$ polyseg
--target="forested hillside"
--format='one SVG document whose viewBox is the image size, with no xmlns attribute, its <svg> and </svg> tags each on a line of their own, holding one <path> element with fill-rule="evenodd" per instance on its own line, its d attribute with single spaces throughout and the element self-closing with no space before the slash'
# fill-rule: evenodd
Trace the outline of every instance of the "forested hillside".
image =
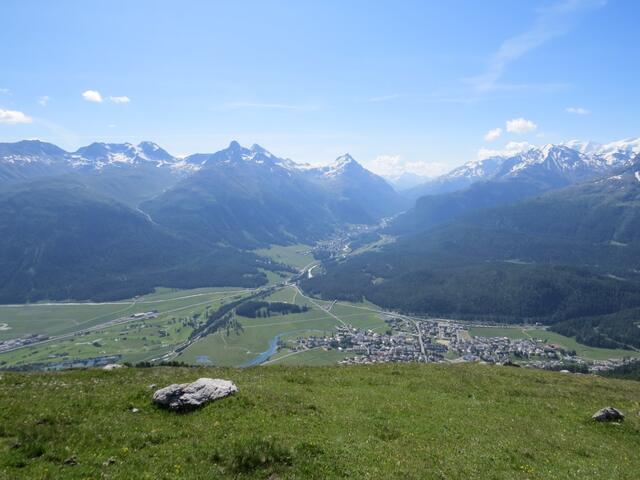
<svg viewBox="0 0 640 480">
<path fill-rule="evenodd" d="M 250 254 L 227 248 L 198 244 L 180 237 L 157 225 L 144 215 L 112 200 L 99 196 L 82 184 L 65 181 L 40 181 L 17 187 L 0 194 L 0 301 L 6 303 L 31 302 L 44 299 L 57 300 L 90 298 L 96 300 L 124 298 L 151 291 L 158 286 L 182 287 L 239 285 L 256 286 L 266 282 L 266 276 L 257 270 L 259 266 L 270 268 L 270 264 Z"/>
</svg>

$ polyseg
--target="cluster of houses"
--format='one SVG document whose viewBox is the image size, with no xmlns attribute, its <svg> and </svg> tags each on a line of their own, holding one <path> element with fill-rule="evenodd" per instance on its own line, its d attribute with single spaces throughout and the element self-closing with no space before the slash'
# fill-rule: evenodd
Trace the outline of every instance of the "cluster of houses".
<svg viewBox="0 0 640 480">
<path fill-rule="evenodd" d="M 27 364 L 6 368 L 6 370 L 19 371 L 55 371 L 69 369 L 100 367 L 111 364 L 114 364 L 120 361 L 122 357 L 121 355 L 106 355 L 96 357 L 80 359 L 70 359 L 53 362 L 44 362 Z"/>
<path fill-rule="evenodd" d="M 478 336 L 465 339 L 459 337 L 450 344 L 450 348 L 462 357 L 471 361 L 484 361 L 490 363 L 503 363 L 514 360 L 520 359 L 524 361 L 535 360 L 544 363 L 548 361 L 562 361 L 573 362 L 576 358 L 575 352 L 568 351 L 562 346 L 546 343 L 542 340 L 533 338 L 523 339 L 510 339 L 506 337 L 485 337 Z"/>
<path fill-rule="evenodd" d="M 397 362 L 436 362 L 442 360 L 447 346 L 430 343 L 422 347 L 417 335 L 409 332 L 379 333 L 372 330 L 361 329 L 351 326 L 339 326 L 331 335 L 300 337 L 291 342 L 287 342 L 282 345 L 294 351 L 316 348 L 332 349 L 352 353 L 354 354 L 344 359 L 341 363 L 350 364 L 359 364 Z"/>
<path fill-rule="evenodd" d="M 39 334 L 30 334 L 18 338 L 0 341 L 0 353 L 23 347 L 31 344 L 41 342 L 46 340 L 49 338 L 47 335 Z"/>
<path fill-rule="evenodd" d="M 343 351 L 346 355 L 340 364 L 366 364 L 396 362 L 481 362 L 497 364 L 521 364 L 527 367 L 560 370 L 570 368 L 574 371 L 593 372 L 608 370 L 625 362 L 621 359 L 615 359 L 592 362 L 588 362 L 578 357 L 575 351 L 571 351 L 560 345 L 552 344 L 538 338 L 513 339 L 506 337 L 487 337 L 470 335 L 466 325 L 447 320 L 431 319 L 419 319 L 398 315 L 385 315 L 384 319 L 388 327 L 384 333 L 348 326 L 340 326 L 330 333 L 301 337 L 287 341 L 281 341 L 280 348 L 287 348 L 295 352 L 316 348 Z"/>
</svg>

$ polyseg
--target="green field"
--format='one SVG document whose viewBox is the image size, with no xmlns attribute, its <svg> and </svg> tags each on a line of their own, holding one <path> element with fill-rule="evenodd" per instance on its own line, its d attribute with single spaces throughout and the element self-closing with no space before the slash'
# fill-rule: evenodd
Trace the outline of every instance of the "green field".
<svg viewBox="0 0 640 480">
<path fill-rule="evenodd" d="M 318 366 L 334 364 L 347 357 L 353 356 L 353 352 L 346 352 L 334 350 L 311 349 L 306 351 L 294 352 L 283 351 L 274 356 L 266 365 L 287 365 L 310 366 Z"/>
<path fill-rule="evenodd" d="M 331 311 L 338 319 L 312 303 L 309 299 L 302 296 L 292 287 L 285 287 L 267 297 L 266 301 L 283 301 L 309 306 L 310 310 L 304 313 L 272 316 L 268 318 L 247 318 L 238 316 L 237 318 L 243 329 L 239 332 L 220 331 L 196 342 L 179 355 L 176 360 L 195 364 L 204 362 L 222 366 L 239 366 L 256 358 L 259 354 L 268 350 L 271 340 L 278 335 L 294 338 L 312 332 L 323 332 L 330 333 L 342 322 L 361 328 L 382 328 L 386 326 L 377 313 L 350 305 L 335 305 Z M 317 352 L 315 363 L 331 364 L 337 361 L 333 352 Z M 306 364 L 306 356 L 295 355 L 287 363 L 296 363 L 297 359 Z M 330 305 L 331 302 L 317 302 L 322 305 Z"/>
<path fill-rule="evenodd" d="M 485 365 L 419 365 L 413 364 L 346 367 L 268 367 L 244 369 L 180 368 L 125 369 L 109 372 L 94 370 L 21 374 L 3 372 L 0 383 L 0 479 L 195 479 L 385 479 L 544 480 L 551 479 L 636 480 L 640 469 L 640 382 Z M 188 414 L 175 414 L 152 406 L 150 384 L 161 386 L 195 380 L 200 377 L 228 378 L 239 386 L 238 394 Z M 622 424 L 596 424 L 589 417 L 606 404 L 619 408 L 628 416 Z"/>
<path fill-rule="evenodd" d="M 544 339 L 546 343 L 556 344 L 561 345 L 570 350 L 575 350 L 579 357 L 592 360 L 604 360 L 612 358 L 635 357 L 640 357 L 640 352 L 620 349 L 609 349 L 590 347 L 579 343 L 573 338 L 564 336 L 557 333 L 546 330 L 533 328 L 513 327 L 472 327 L 468 330 L 472 336 L 497 337 L 506 337 L 511 339 L 532 338 Z"/>
<path fill-rule="evenodd" d="M 312 246 L 303 244 L 296 244 L 287 246 L 273 245 L 269 248 L 255 250 L 254 253 L 271 259 L 274 261 L 301 269 L 314 261 L 314 257 L 311 253 Z"/>
<path fill-rule="evenodd" d="M 2 320 L 13 328 L 3 332 L 41 333 L 51 335 L 65 334 L 139 312 L 154 310 L 159 311 L 158 318 L 102 328 L 91 332 L 1 354 L 0 361 L 12 366 L 30 363 L 48 363 L 71 359 L 81 359 L 107 355 L 122 355 L 122 361 L 136 362 L 157 357 L 171 351 L 173 346 L 187 339 L 192 330 L 191 326 L 185 324 L 187 319 L 204 312 L 207 307 L 216 309 L 224 302 L 246 295 L 248 291 L 231 288 L 175 290 L 164 289 L 146 296 L 115 304 L 77 305 L 58 304 L 53 305 L 14 307 L 0 307 L 0 311 L 11 308 L 11 317 Z"/>
<path fill-rule="evenodd" d="M 10 328 L 0 331 L 0 339 L 9 339 L 29 333 L 45 334 L 51 336 L 69 334 L 135 313 L 157 310 L 159 315 L 155 319 L 105 327 L 34 346 L 0 354 L 0 366 L 16 366 L 38 363 L 49 363 L 111 355 L 121 355 L 121 361 L 136 362 L 158 358 L 172 351 L 175 346 L 187 340 L 194 327 L 185 321 L 204 312 L 206 308 L 217 309 L 224 301 L 231 301 L 249 293 L 249 291 L 230 288 L 204 289 L 189 290 L 159 289 L 152 294 L 124 301 L 97 304 L 76 303 L 41 304 L 18 306 L 0 306 L 0 321 Z M 304 313 L 253 319 L 238 317 L 242 330 L 235 332 L 222 331 L 208 336 L 193 344 L 176 359 L 183 362 L 233 366 L 244 365 L 269 348 L 270 342 L 277 335 L 290 334 L 294 337 L 320 331 L 329 333 L 342 322 L 362 328 L 383 328 L 385 323 L 366 305 L 335 304 L 330 313 L 317 306 L 291 286 L 279 289 L 267 298 L 268 301 L 281 301 L 310 306 L 310 310 Z M 314 363 L 332 363 L 336 361 L 332 352 L 314 354 Z M 297 358 L 306 365 L 308 355 L 298 355 L 287 361 L 294 364 Z M 317 305 L 329 306 L 332 302 L 316 301 Z"/>
<path fill-rule="evenodd" d="M 188 309 L 198 304 L 204 305 L 211 300 L 242 293 L 247 290 L 235 288 L 201 288 L 189 290 L 159 289 L 154 293 L 132 299 L 114 302 L 98 303 L 45 303 L 21 305 L 0 305 L 0 323 L 5 323 L 9 325 L 9 330 L 0 330 L 0 340 L 18 337 L 28 333 L 40 333 L 50 335 L 58 335 L 79 330 L 103 323 L 107 321 L 140 312 L 152 310 L 157 310 L 161 313 L 179 313 L 184 309 Z"/>
</svg>

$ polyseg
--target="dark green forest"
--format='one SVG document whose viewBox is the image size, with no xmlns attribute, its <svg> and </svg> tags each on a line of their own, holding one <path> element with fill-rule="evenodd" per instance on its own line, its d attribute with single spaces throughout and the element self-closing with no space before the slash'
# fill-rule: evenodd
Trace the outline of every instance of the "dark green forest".
<svg viewBox="0 0 640 480">
<path fill-rule="evenodd" d="M 236 313 L 241 316 L 252 318 L 261 317 L 268 317 L 272 315 L 284 315 L 296 313 L 302 313 L 308 311 L 309 307 L 306 305 L 300 305 L 283 302 L 250 301 L 249 301 L 242 304 L 236 308 Z"/>
</svg>

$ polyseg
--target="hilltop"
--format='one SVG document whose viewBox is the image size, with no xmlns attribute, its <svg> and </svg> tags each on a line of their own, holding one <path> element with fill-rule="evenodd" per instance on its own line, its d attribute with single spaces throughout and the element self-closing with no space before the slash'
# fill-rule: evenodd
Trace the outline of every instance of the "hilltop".
<svg viewBox="0 0 640 480">
<path fill-rule="evenodd" d="M 0 383 L 0 478 L 20 478 L 191 478 L 385 478 L 634 479 L 640 466 L 637 452 L 640 445 L 640 382 L 482 365 L 386 365 L 361 367 L 266 367 L 243 369 L 132 368 L 115 371 L 85 370 L 43 374 L 3 373 Z M 188 414 L 175 414 L 152 407 L 150 383 L 162 386 L 206 376 L 232 379 L 240 389 L 238 394 Z M 614 405 L 628 415 L 622 425 L 593 423 L 590 415 L 605 405 Z"/>
</svg>

